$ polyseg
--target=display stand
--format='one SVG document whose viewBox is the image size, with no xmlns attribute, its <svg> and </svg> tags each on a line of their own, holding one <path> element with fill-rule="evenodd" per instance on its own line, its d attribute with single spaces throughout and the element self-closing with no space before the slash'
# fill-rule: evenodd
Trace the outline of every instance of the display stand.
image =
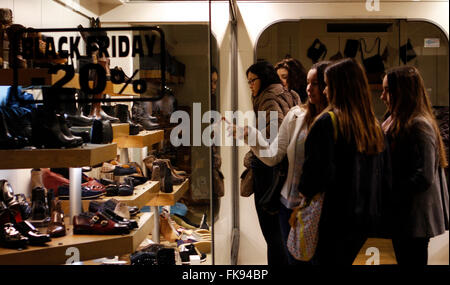
<svg viewBox="0 0 450 285">
<path fill-rule="evenodd" d="M 126 163 L 129 161 L 128 152 L 128 148 L 141 148 L 141 160 L 145 157 L 147 152 L 147 148 L 155 144 L 159 143 L 160 150 L 163 146 L 164 136 L 164 130 L 153 130 L 151 131 L 141 131 L 138 135 L 114 138 L 113 142 L 117 143 L 118 147 L 120 150 L 120 155 L 122 163 Z M 159 242 L 159 214 L 158 207 L 151 207 L 152 211 L 154 214 L 154 224 L 153 235 L 152 235 L 155 240 L 155 242 Z M 145 165 L 142 166 L 144 176 L 147 176 L 147 173 Z M 155 195 L 152 192 L 151 195 Z M 159 190 L 155 192 L 159 192 Z M 157 239 L 154 238 L 157 237 Z"/>
<path fill-rule="evenodd" d="M 129 135 L 129 124 L 127 123 L 112 123 L 113 136 L 113 140 L 114 139 L 118 137 L 127 136 Z M 88 131 L 90 132 L 92 127 L 90 126 L 72 126 L 70 129 L 74 131 Z"/>
<path fill-rule="evenodd" d="M 159 230 L 160 232 L 159 223 L 159 211 L 158 206 L 171 206 L 175 204 L 186 192 L 189 188 L 189 179 L 186 179 L 182 184 L 178 185 L 173 185 L 173 193 L 165 193 L 160 191 L 155 193 L 151 193 L 151 198 L 147 205 L 151 206 L 153 214 L 155 212 L 155 217 L 154 228 L 152 236 L 153 242 L 160 243 Z"/>
<path fill-rule="evenodd" d="M 47 243 L 47 246 L 30 246 L 26 249 L 21 250 L 0 248 L 0 265 L 52 265 L 63 264 L 86 260 L 90 260 L 107 256 L 111 256 L 127 254 L 134 252 L 151 231 L 153 224 L 152 213 L 143 213 L 138 215 L 138 228 L 125 235 L 73 235 L 73 226 L 67 226 L 70 221 L 66 217 L 66 225 L 67 231 L 66 236 L 59 238 L 53 238 L 51 242 Z"/>
<path fill-rule="evenodd" d="M 117 144 L 112 144 L 87 144 L 76 148 L 64 149 L 24 149 L 0 150 L 0 155 L 3 159 L 0 162 L 0 169 L 42 168 L 69 168 L 70 182 L 70 195 L 71 205 L 70 212 L 71 222 L 73 217 L 79 214 L 81 209 L 81 178 L 82 174 L 81 167 L 97 165 L 105 161 L 113 160 L 117 154 Z"/>
<path fill-rule="evenodd" d="M 120 202 L 122 202 L 128 206 L 135 206 L 141 208 L 145 206 L 151 198 L 153 194 L 159 192 L 160 186 L 158 181 L 148 181 L 141 185 L 136 186 L 134 190 L 134 194 L 130 196 L 110 196 L 112 197 L 105 196 L 99 199 L 95 199 L 95 201 L 103 202 L 108 200 L 112 198 Z M 69 200 L 61 200 L 61 205 L 63 212 L 67 212 L 69 209 Z M 84 210 L 89 208 L 89 203 L 94 200 L 80 200 Z"/>
</svg>

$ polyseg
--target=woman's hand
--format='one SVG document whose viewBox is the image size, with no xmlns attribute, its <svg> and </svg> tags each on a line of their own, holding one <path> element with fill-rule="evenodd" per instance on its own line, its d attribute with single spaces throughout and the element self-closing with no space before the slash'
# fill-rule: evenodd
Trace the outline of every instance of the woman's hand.
<svg viewBox="0 0 450 285">
<path fill-rule="evenodd" d="M 228 134 L 233 136 L 233 138 L 242 139 L 246 142 L 248 141 L 248 126 L 246 126 L 243 128 L 238 126 L 234 124 L 229 122 L 225 117 L 222 117 L 222 120 L 225 121 L 228 126 L 226 128 L 228 132 Z"/>
</svg>

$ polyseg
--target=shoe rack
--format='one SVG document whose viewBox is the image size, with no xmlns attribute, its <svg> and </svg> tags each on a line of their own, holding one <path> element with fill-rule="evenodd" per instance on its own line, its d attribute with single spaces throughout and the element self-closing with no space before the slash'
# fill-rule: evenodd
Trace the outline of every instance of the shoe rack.
<svg viewBox="0 0 450 285">
<path fill-rule="evenodd" d="M 126 235 L 73 235 L 73 227 L 69 223 L 69 217 L 66 218 L 66 227 L 67 231 L 66 236 L 58 238 L 54 238 L 45 246 L 30 246 L 26 249 L 21 250 L 13 249 L 0 248 L 0 265 L 54 265 L 65 264 L 78 255 L 79 261 L 90 260 L 110 256 L 122 255 L 134 252 L 151 231 L 153 224 L 153 213 L 142 213 L 137 215 L 139 228 Z"/>
<path fill-rule="evenodd" d="M 118 196 L 108 197 L 106 196 L 99 199 L 94 199 L 97 201 L 106 201 L 112 198 L 120 202 L 124 203 L 128 206 L 136 206 L 139 208 L 146 206 L 152 198 L 154 194 L 159 192 L 159 181 L 147 181 L 146 183 L 139 185 L 134 188 L 133 195 L 129 196 Z M 69 211 L 70 206 L 69 204 L 69 200 L 61 200 L 61 205 L 62 209 L 65 213 Z M 90 199 L 91 200 L 82 200 L 82 206 L 86 211 L 89 207 L 89 203 L 94 200 Z"/>
<path fill-rule="evenodd" d="M 129 135 L 129 124 L 127 123 L 112 123 L 113 136 L 113 140 L 118 137 L 127 136 Z M 92 127 L 90 126 L 84 126 L 86 127 L 78 126 L 73 126 L 69 128 L 74 131 L 88 131 L 90 132 Z"/>
</svg>

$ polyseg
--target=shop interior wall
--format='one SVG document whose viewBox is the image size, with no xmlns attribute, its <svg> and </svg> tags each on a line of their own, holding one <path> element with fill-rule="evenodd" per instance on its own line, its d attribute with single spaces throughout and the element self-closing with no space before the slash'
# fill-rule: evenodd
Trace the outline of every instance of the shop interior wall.
<svg viewBox="0 0 450 285">
<path fill-rule="evenodd" d="M 0 7 L 12 9 L 14 23 L 21 24 L 26 27 L 41 28 L 73 28 L 80 24 L 87 27 L 89 23 L 88 19 L 62 6 L 51 0 L 0 0 Z M 31 172 L 30 174 L 31 169 L 19 169 L 17 170 L 0 170 L 0 179 L 7 179 L 11 184 L 16 194 L 23 193 L 29 198 L 31 194 L 30 182 Z"/>
<path fill-rule="evenodd" d="M 252 110 L 249 90 L 247 83 L 245 72 L 248 67 L 256 61 L 255 50 L 258 39 L 265 29 L 275 23 L 285 20 L 314 19 L 358 19 L 362 18 L 375 19 L 426 19 L 438 25 L 448 37 L 449 29 L 449 5 L 448 1 L 422 2 L 381 1 L 380 11 L 367 11 L 365 5 L 365 1 L 349 3 L 335 3 L 331 2 L 325 3 L 299 3 L 295 2 L 287 3 L 255 3 L 251 1 L 237 1 L 239 19 L 238 20 L 238 45 L 239 49 L 238 60 L 238 78 L 239 82 L 238 109 L 242 111 Z M 239 204 L 240 214 L 240 243 L 238 264 L 266 264 L 266 245 L 259 226 L 255 208 L 253 196 L 249 198 L 240 198 Z M 448 231 L 446 234 L 431 240 L 429 264 L 448 264 L 448 256 L 449 242 Z M 239 174 L 244 170 L 242 160 L 249 147 L 239 147 Z M 330 48 L 329 52 L 334 53 Z"/>
</svg>

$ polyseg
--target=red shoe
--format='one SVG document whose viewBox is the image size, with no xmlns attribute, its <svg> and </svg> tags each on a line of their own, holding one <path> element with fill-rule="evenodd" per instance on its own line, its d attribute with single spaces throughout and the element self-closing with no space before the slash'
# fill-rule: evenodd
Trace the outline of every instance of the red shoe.
<svg viewBox="0 0 450 285">
<path fill-rule="evenodd" d="M 106 217 L 101 212 L 94 213 L 82 213 L 79 215 L 73 217 L 73 234 L 83 234 L 106 235 L 112 235 L 129 234 L 130 230 L 129 230 L 128 226 L 119 224 Z"/>
<path fill-rule="evenodd" d="M 47 168 L 43 168 L 42 170 L 41 168 L 42 175 L 42 179 L 44 186 L 47 190 L 49 189 L 53 189 L 55 197 L 56 196 L 58 196 L 58 187 L 63 186 L 61 185 L 66 185 L 70 184 L 70 181 L 61 175 L 51 171 Z"/>
</svg>

